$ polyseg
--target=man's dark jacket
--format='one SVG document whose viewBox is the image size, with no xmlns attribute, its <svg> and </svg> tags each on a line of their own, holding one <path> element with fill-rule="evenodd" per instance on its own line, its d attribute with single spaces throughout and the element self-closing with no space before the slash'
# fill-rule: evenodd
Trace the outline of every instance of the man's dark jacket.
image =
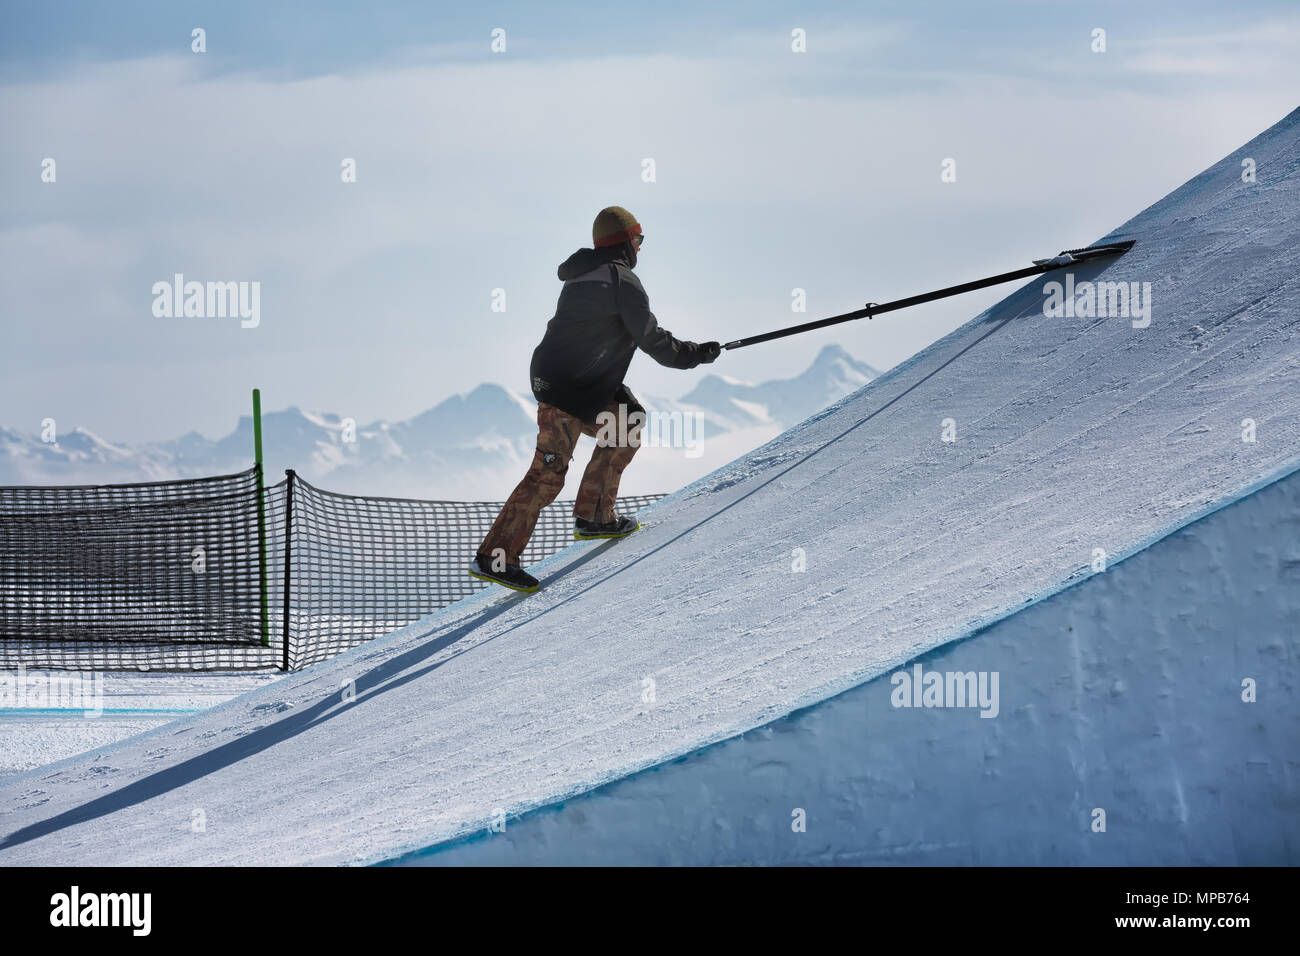
<svg viewBox="0 0 1300 956">
<path fill-rule="evenodd" d="M 686 370 L 701 364 L 700 348 L 696 343 L 679 340 L 659 325 L 649 308 L 647 294 L 630 266 L 635 263 L 635 253 L 627 243 L 615 247 L 579 249 L 558 267 L 558 278 L 564 282 L 554 317 L 549 321 L 544 338 L 534 351 L 530 369 L 533 394 L 538 399 L 591 424 L 619 390 L 636 349 L 640 348 L 662 365 Z"/>
</svg>

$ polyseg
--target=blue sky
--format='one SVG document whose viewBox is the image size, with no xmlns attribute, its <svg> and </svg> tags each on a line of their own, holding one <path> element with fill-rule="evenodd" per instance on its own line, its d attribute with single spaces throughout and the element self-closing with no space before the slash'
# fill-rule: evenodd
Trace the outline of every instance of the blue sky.
<svg viewBox="0 0 1300 956">
<path fill-rule="evenodd" d="M 528 358 L 555 306 L 555 264 L 590 239 L 590 220 L 601 206 L 619 202 L 640 216 L 649 238 L 639 270 L 661 322 L 683 338 L 725 340 L 974 277 L 1096 239 L 1296 108 L 1300 14 L 1288 3 L 1060 3 L 694 4 L 72 3 L 8 5 L 0 15 L 0 158 L 0 424 L 35 432 L 46 416 L 128 442 L 230 430 L 258 384 L 270 409 L 294 404 L 367 420 L 405 417 L 486 380 L 525 390 Z M 878 367 L 893 365 L 1006 293 L 997 290 L 724 356 L 713 370 L 748 380 L 794 375 L 831 340 Z M 194 280 L 260 281 L 263 314 L 256 330 L 226 320 L 155 318 L 151 285 L 179 272 Z M 628 377 L 635 391 L 679 396 L 703 374 L 663 371 L 642 355 Z M 340 183 L 342 158 L 357 160 L 358 183 Z M 190 29 L 207 30 L 207 53 L 190 52 Z M 808 314 L 790 312 L 794 287 L 807 289 Z M 790 51 L 791 29 L 807 30 L 807 53 Z M 40 181 L 43 158 L 56 159 L 58 182 Z M 507 52 L 488 49 L 494 27 L 506 29 Z M 955 158 L 957 182 L 940 182 L 940 163 Z M 1107 31 L 1106 53 L 1090 50 L 1095 27 Z M 506 313 L 490 311 L 495 288 L 506 289 Z M 644 159 L 655 160 L 656 182 L 641 180 Z"/>
</svg>

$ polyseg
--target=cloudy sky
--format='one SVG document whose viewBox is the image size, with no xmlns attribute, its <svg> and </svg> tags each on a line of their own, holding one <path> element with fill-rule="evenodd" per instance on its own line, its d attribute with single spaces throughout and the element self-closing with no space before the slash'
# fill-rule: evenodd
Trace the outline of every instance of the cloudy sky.
<svg viewBox="0 0 1300 956">
<path fill-rule="evenodd" d="M 153 2 L 6 4 L 0 16 L 0 423 L 35 433 L 46 416 L 125 442 L 230 432 L 257 384 L 269 409 L 296 405 L 366 420 L 406 417 L 486 380 L 526 391 L 528 358 L 555 306 L 557 263 L 589 240 L 594 212 L 616 202 L 637 214 L 648 236 L 639 270 L 661 323 L 683 338 L 726 340 L 999 271 L 1098 238 L 1294 109 L 1300 81 L 1300 12 L 1293 3 L 986 2 L 835 4 L 749 2 L 730 4 L 419 3 Z M 791 376 L 832 340 L 880 369 L 891 366 L 1006 294 L 994 291 L 724 355 L 714 369 L 747 381 Z M 179 273 L 191 280 L 260 282 L 260 325 L 242 329 L 237 319 L 155 317 L 153 286 Z M 704 373 L 662 370 L 640 355 L 628 378 L 636 391 L 678 396 Z M 807 289 L 807 315 L 791 313 L 792 289 Z M 356 160 L 357 182 L 341 182 L 343 160 Z M 205 30 L 206 52 L 191 51 L 193 29 Z M 792 50 L 793 30 L 806 31 L 806 53 Z M 942 163 L 952 158 L 957 181 L 941 182 Z M 506 312 L 492 311 L 495 289 L 505 289 Z M 45 160 L 55 160 L 56 181 L 42 181 Z M 1093 52 L 1095 29 L 1105 30 L 1105 52 Z M 505 51 L 492 51 L 495 30 L 504 30 Z"/>
</svg>

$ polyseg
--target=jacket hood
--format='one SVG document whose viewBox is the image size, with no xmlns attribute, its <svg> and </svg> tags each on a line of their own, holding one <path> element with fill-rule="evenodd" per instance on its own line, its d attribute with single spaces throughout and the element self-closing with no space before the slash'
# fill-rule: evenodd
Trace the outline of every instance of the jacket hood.
<svg viewBox="0 0 1300 956">
<path fill-rule="evenodd" d="M 557 276 L 563 282 L 586 273 L 604 263 L 615 261 L 621 261 L 630 268 L 635 267 L 635 256 L 630 243 L 624 243 L 617 246 L 598 248 L 581 248 L 571 255 L 557 268 Z"/>
</svg>

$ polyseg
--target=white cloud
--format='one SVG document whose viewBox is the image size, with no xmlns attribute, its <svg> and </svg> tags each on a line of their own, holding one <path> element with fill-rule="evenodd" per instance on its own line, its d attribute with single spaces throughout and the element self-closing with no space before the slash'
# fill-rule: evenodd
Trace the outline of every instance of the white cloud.
<svg viewBox="0 0 1300 956">
<path fill-rule="evenodd" d="M 1235 30 L 1206 34 L 1143 38 L 1118 46 L 1121 68 L 1130 73 L 1177 77 L 1200 76 L 1243 81 L 1270 79 L 1280 83 L 1290 79 L 1289 89 L 1295 90 L 1300 74 L 1297 70 L 1296 52 L 1300 47 L 1300 20 L 1293 19 L 1251 24 Z"/>
</svg>

